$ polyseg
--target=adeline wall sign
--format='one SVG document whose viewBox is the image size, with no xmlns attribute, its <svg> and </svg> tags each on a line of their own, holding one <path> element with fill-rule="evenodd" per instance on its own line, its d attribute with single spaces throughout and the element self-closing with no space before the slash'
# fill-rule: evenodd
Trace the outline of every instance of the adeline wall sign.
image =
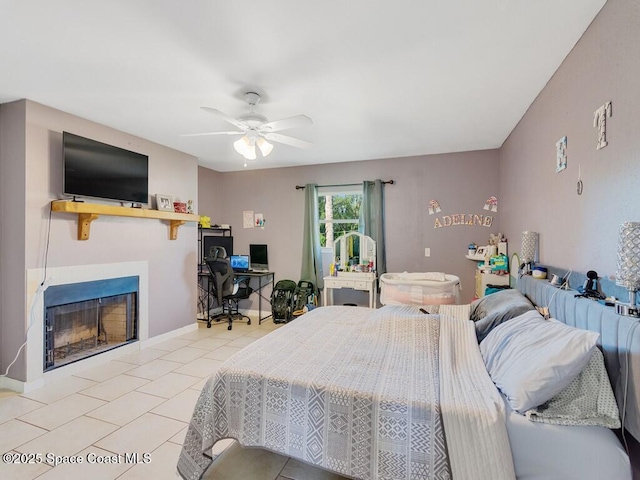
<svg viewBox="0 0 640 480">
<path fill-rule="evenodd" d="M 492 226 L 493 219 L 493 215 L 464 213 L 455 213 L 457 214 L 443 215 L 435 218 L 434 223 L 434 229 L 455 226 L 482 226 L 488 228 Z M 483 208 L 492 212 L 497 212 L 497 200 L 495 196 L 491 196 L 485 203 Z M 429 203 L 429 215 L 432 215 L 441 211 L 439 203 L 435 200 L 431 200 Z"/>
</svg>

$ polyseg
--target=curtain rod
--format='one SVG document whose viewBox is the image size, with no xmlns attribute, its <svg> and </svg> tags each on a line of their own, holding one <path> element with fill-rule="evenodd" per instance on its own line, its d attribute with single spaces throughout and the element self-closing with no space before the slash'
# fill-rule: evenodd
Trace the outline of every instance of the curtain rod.
<svg viewBox="0 0 640 480">
<path fill-rule="evenodd" d="M 318 185 L 319 189 L 321 187 L 331 187 L 352 186 L 358 186 L 363 184 L 361 183 L 347 183 L 349 184 L 344 184 L 324 185 Z M 388 181 L 383 181 L 382 184 L 389 184 L 393 185 L 395 183 L 393 179 Z M 305 189 L 305 186 L 302 186 L 296 185 L 296 190 Z"/>
</svg>

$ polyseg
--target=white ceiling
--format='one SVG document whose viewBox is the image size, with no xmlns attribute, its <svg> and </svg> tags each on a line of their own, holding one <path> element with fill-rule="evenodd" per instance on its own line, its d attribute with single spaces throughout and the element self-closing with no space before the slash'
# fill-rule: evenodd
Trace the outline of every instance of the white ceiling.
<svg viewBox="0 0 640 480">
<path fill-rule="evenodd" d="M 242 94 L 255 90 L 263 96 L 256 111 L 274 120 L 303 113 L 314 119 L 312 126 L 280 132 L 313 142 L 315 147 L 305 151 L 277 143 L 270 157 L 249 162 L 249 168 L 265 168 L 499 148 L 606 1 L 602 0 L 323 0 L 272 0 L 263 2 L 244 0 L 124 0 L 96 1 L 82 0 L 32 1 L 0 0 L 0 103 L 27 98 L 197 156 L 201 165 L 220 171 L 242 170 L 243 158 L 232 148 L 233 136 L 179 137 L 182 133 L 230 130 L 235 128 L 199 107 L 208 106 L 236 116 L 249 111 Z"/>
</svg>

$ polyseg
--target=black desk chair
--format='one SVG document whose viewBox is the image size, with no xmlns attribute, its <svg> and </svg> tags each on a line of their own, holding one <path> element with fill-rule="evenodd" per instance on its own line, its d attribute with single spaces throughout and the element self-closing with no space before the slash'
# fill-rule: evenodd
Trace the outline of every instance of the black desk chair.
<svg viewBox="0 0 640 480">
<path fill-rule="evenodd" d="M 222 316 L 226 316 L 228 320 L 228 330 L 232 329 L 233 318 L 247 318 L 247 324 L 251 325 L 251 319 L 247 316 L 240 313 L 238 306 L 239 300 L 247 299 L 253 291 L 249 284 L 250 277 L 244 276 L 236 276 L 226 255 L 224 248 L 218 247 L 219 249 L 213 253 L 213 255 L 205 259 L 208 268 L 213 280 L 213 288 L 218 301 L 218 305 L 222 307 Z M 212 327 L 210 318 L 207 323 L 207 328 Z M 219 321 L 218 317 L 215 321 Z"/>
</svg>

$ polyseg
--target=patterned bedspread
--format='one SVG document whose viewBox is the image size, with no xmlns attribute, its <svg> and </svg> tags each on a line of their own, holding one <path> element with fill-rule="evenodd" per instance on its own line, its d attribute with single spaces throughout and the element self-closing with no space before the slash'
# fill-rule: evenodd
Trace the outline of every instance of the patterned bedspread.
<svg viewBox="0 0 640 480">
<path fill-rule="evenodd" d="M 260 446 L 357 479 L 452 479 L 440 410 L 439 348 L 440 322 L 437 316 L 425 315 L 411 307 L 387 307 L 377 310 L 349 307 L 326 307 L 311 311 L 293 322 L 256 341 L 226 361 L 207 382 L 196 405 L 178 464 L 178 470 L 184 479 L 199 479 L 211 463 L 210 451 L 215 442 L 224 438 L 236 438 L 243 446 Z"/>
</svg>

